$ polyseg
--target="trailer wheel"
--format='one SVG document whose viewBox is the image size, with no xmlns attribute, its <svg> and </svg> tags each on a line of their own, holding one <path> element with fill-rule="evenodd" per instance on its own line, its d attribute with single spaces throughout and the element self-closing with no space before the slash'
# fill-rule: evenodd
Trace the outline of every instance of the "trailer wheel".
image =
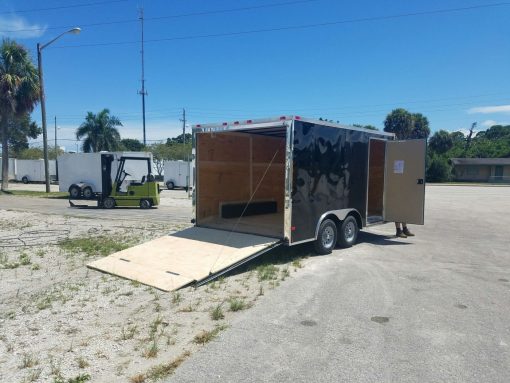
<svg viewBox="0 0 510 383">
<path fill-rule="evenodd" d="M 92 199 L 93 197 L 93 192 L 91 187 L 85 187 L 83 190 L 83 197 L 86 199 Z"/>
<path fill-rule="evenodd" d="M 175 186 L 173 182 L 171 181 L 169 181 L 166 183 L 167 189 L 172 190 L 173 190 Z"/>
<path fill-rule="evenodd" d="M 116 204 L 115 199 L 111 197 L 108 197 L 103 200 L 103 204 L 102 204 L 104 208 L 109 209 L 110 209 L 114 208 Z"/>
<path fill-rule="evenodd" d="M 353 246 L 356 242 L 359 229 L 357 223 L 356 219 L 352 216 L 348 216 L 340 225 L 338 241 L 341 247 L 347 248 Z"/>
<path fill-rule="evenodd" d="M 326 219 L 320 225 L 317 238 L 314 243 L 315 250 L 318 254 L 323 255 L 331 253 L 335 246 L 337 241 L 337 228 L 335 223 L 331 219 Z"/>
<path fill-rule="evenodd" d="M 70 198 L 76 199 L 80 197 L 81 193 L 81 189 L 76 185 L 72 185 L 69 189 L 69 192 Z"/>
<path fill-rule="evenodd" d="M 150 200 L 146 199 L 141 199 L 140 202 L 140 208 L 144 209 L 148 209 L 152 207 L 152 202 Z"/>
<path fill-rule="evenodd" d="M 27 176 L 23 176 L 22 178 L 22 182 L 25 184 L 28 184 L 29 182 L 29 181 Z"/>
</svg>

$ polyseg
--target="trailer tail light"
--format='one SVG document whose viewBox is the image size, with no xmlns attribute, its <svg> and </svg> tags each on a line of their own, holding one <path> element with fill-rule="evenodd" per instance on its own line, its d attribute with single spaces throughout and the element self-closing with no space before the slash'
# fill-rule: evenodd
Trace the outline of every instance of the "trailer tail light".
<svg viewBox="0 0 510 383">
<path fill-rule="evenodd" d="M 295 226 L 291 226 L 291 231 L 295 231 L 296 229 L 296 227 Z"/>
<path fill-rule="evenodd" d="M 251 118 L 250 120 L 246 120 L 247 125 L 248 124 L 251 124 L 252 122 Z"/>
<path fill-rule="evenodd" d="M 302 118 L 299 116 L 295 116 L 295 118 L 294 116 L 295 120 L 299 120 Z"/>
<path fill-rule="evenodd" d="M 239 121 L 236 121 L 232 124 L 236 125 L 239 125 Z"/>
<path fill-rule="evenodd" d="M 227 122 L 223 122 L 222 124 L 223 126 L 227 126 L 229 124 Z"/>
<path fill-rule="evenodd" d="M 280 116 L 280 118 L 278 119 L 282 120 L 286 120 L 286 117 L 284 116 Z"/>
<path fill-rule="evenodd" d="M 197 124 L 196 127 L 199 128 L 202 126 L 199 124 Z"/>
</svg>

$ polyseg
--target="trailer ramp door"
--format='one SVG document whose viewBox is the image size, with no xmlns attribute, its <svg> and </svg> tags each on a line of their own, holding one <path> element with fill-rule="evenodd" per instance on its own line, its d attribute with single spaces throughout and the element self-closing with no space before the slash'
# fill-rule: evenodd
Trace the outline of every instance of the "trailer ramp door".
<svg viewBox="0 0 510 383">
<path fill-rule="evenodd" d="M 282 240 L 257 235 L 253 235 L 199 227 L 193 227 L 124 250 L 95 261 L 87 265 L 90 268 L 133 280 L 166 291 L 175 290 L 195 282 L 205 281 L 213 276 L 231 269 L 253 258 L 278 245 Z"/>
<path fill-rule="evenodd" d="M 416 139 L 417 140 L 395 141 L 386 141 L 385 173 L 384 202 L 384 220 L 388 221 L 401 222 L 424 225 L 425 173 L 426 140 Z"/>
</svg>

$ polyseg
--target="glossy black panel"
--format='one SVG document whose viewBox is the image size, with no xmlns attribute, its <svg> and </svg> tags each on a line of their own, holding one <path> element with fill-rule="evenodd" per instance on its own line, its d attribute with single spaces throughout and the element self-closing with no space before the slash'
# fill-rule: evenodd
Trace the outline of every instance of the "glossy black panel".
<svg viewBox="0 0 510 383">
<path fill-rule="evenodd" d="M 375 133 L 331 127 L 298 121 L 294 121 L 293 177 L 292 204 L 292 236 L 291 243 L 309 239 L 314 237 L 317 223 L 321 215 L 327 211 L 348 208 L 356 208 L 365 219 L 366 213 L 367 176 L 368 160 L 368 143 L 370 137 L 385 138 Z"/>
</svg>

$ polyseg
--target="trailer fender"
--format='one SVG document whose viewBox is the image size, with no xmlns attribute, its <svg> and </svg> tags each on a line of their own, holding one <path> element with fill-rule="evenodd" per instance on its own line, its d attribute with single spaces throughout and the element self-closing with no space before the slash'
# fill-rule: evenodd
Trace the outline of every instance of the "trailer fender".
<svg viewBox="0 0 510 383">
<path fill-rule="evenodd" d="M 352 209 L 343 209 L 328 211 L 322 214 L 317 223 L 315 233 L 315 239 L 317 239 L 320 226 L 322 222 L 326 219 L 331 219 L 338 224 L 343 221 L 349 216 L 353 216 L 356 220 L 359 230 L 363 227 L 362 223 L 362 219 L 360 213 L 356 209 L 350 208 Z"/>
</svg>

